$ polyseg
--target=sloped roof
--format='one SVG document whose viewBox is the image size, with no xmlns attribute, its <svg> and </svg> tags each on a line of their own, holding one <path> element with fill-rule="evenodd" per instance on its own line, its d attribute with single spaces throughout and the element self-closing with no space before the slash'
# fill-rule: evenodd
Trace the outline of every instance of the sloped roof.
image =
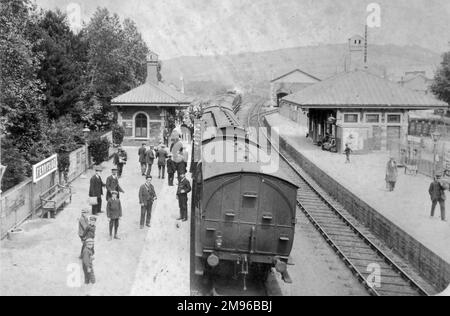
<svg viewBox="0 0 450 316">
<path fill-rule="evenodd" d="M 112 105 L 119 105 L 123 106 L 130 105 L 154 105 L 163 104 L 168 105 L 189 104 L 193 101 L 191 98 L 164 84 L 165 83 L 160 82 L 157 84 L 147 82 L 134 89 L 113 99 L 111 102 Z"/>
<path fill-rule="evenodd" d="M 273 82 L 274 82 L 290 75 L 296 72 L 299 72 L 317 81 L 320 81 L 320 79 L 299 69 L 295 69 L 274 79 L 270 81 Z"/>
<path fill-rule="evenodd" d="M 308 108 L 391 108 L 414 109 L 447 108 L 448 104 L 431 96 L 422 94 L 403 87 L 398 84 L 382 78 L 362 70 L 358 70 L 348 73 L 342 73 L 323 81 L 310 86 L 296 93 L 285 97 L 282 100 Z"/>
</svg>

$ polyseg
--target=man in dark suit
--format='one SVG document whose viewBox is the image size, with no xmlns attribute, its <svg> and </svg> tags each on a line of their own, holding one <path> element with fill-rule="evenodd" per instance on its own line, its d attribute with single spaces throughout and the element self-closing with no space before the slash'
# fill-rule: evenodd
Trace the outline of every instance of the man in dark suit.
<svg viewBox="0 0 450 316">
<path fill-rule="evenodd" d="M 139 162 L 141 166 L 141 172 L 142 176 L 145 176 L 146 171 L 147 167 L 146 158 L 146 154 L 147 150 L 145 146 L 147 144 L 143 143 L 141 148 L 140 148 L 138 152 L 139 158 Z"/>
<path fill-rule="evenodd" d="M 174 175 L 176 171 L 176 166 L 173 160 L 172 159 L 172 154 L 169 154 L 168 156 L 167 165 L 168 181 L 168 185 L 170 186 L 174 186 L 173 182 L 174 180 Z"/>
<path fill-rule="evenodd" d="M 185 174 L 180 174 L 180 181 L 178 185 L 177 194 L 177 198 L 179 202 L 180 212 L 180 218 L 177 220 L 181 220 L 184 222 L 188 220 L 187 208 L 188 196 L 187 196 L 190 191 L 191 193 L 191 187 L 190 182 L 186 179 Z"/>
<path fill-rule="evenodd" d="M 150 227 L 151 214 L 153 203 L 157 198 L 156 193 L 152 184 L 151 185 L 152 180 L 152 176 L 146 176 L 146 183 L 140 187 L 139 194 L 139 200 L 141 207 L 140 229 L 144 229 L 144 222 L 147 227 Z"/>
<path fill-rule="evenodd" d="M 118 152 L 114 154 L 113 160 L 114 166 L 115 164 L 118 170 L 118 177 L 120 178 L 122 175 L 124 166 L 127 162 L 128 157 L 126 152 L 122 147 L 118 147 Z"/>
<path fill-rule="evenodd" d="M 146 160 L 147 168 L 146 175 L 147 177 L 151 175 L 152 166 L 154 162 L 155 156 L 154 147 L 152 146 L 150 146 L 150 148 L 146 153 Z"/>
<path fill-rule="evenodd" d="M 448 187 L 448 184 L 441 180 L 441 176 L 440 175 L 436 175 L 434 180 L 430 185 L 429 190 L 430 198 L 432 202 L 431 213 L 431 217 L 434 217 L 435 210 L 437 203 L 439 203 L 441 212 L 441 217 L 442 221 L 446 221 L 446 217 L 445 204 L 446 198 L 445 191 Z"/>
<path fill-rule="evenodd" d="M 96 197 L 97 199 L 97 205 L 92 205 L 92 215 L 96 215 L 103 212 L 101 212 L 102 200 L 101 198 L 103 194 L 103 188 L 105 185 L 102 180 L 100 175 L 102 171 L 102 167 L 96 167 L 95 170 L 95 174 L 90 180 L 89 197 Z"/>
<path fill-rule="evenodd" d="M 106 183 L 106 187 L 107 191 L 106 196 L 106 201 L 108 201 L 112 196 L 112 192 L 114 191 L 118 192 L 118 198 L 120 198 L 120 193 L 125 193 L 121 187 L 120 188 L 119 180 L 117 174 L 118 170 L 115 168 L 113 169 L 112 170 L 112 175 L 107 178 Z"/>
</svg>

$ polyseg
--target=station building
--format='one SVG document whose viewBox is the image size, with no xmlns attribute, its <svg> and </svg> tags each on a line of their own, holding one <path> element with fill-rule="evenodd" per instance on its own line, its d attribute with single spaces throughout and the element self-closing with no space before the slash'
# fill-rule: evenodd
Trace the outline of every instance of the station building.
<svg viewBox="0 0 450 316">
<path fill-rule="evenodd" d="M 320 81 L 318 78 L 299 69 L 295 69 L 274 79 L 270 81 L 271 89 L 271 93 L 272 103 L 279 108 L 280 104 L 280 100 L 284 97 L 299 91 L 307 87 Z"/>
<path fill-rule="evenodd" d="M 185 110 L 193 100 L 182 93 L 160 81 L 158 75 L 159 60 L 157 54 L 152 52 L 148 55 L 147 62 L 147 77 L 145 83 L 130 91 L 111 100 L 111 106 L 117 108 L 118 118 L 118 124 L 123 126 L 125 130 L 125 134 L 124 143 L 128 145 L 139 145 L 143 142 L 148 142 L 156 144 L 162 139 L 164 129 L 168 124 L 170 117 L 175 117 L 177 110 Z"/>
<path fill-rule="evenodd" d="M 357 70 L 349 72 L 345 72 L 315 84 L 289 96 L 284 97 L 280 103 L 281 107 L 286 106 L 296 107 L 300 111 L 307 113 L 308 119 L 307 125 L 308 135 L 314 142 L 320 142 L 327 134 L 336 139 L 338 152 L 343 152 L 346 143 L 356 152 L 387 151 L 396 152 L 402 144 L 407 143 L 409 116 L 409 111 L 414 110 L 447 109 L 449 104 L 438 100 L 432 96 L 423 94 L 403 87 L 396 83 L 372 74 L 365 70 Z"/>
</svg>

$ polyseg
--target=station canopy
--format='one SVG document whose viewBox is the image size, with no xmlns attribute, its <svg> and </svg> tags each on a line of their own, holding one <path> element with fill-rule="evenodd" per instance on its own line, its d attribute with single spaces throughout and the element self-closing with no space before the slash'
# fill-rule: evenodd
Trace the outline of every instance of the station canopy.
<svg viewBox="0 0 450 316">
<path fill-rule="evenodd" d="M 430 95 L 426 95 L 403 87 L 396 83 L 362 70 L 357 70 L 352 72 L 342 73 L 330 78 L 310 86 L 298 92 L 288 96 L 282 99 L 283 101 L 306 108 L 326 109 L 341 108 L 406 109 L 411 110 L 444 109 L 448 108 L 448 104 Z"/>
</svg>

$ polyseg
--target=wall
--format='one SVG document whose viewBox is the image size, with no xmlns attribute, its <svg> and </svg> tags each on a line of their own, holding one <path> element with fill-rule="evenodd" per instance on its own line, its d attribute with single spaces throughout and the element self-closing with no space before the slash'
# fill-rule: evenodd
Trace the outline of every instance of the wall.
<svg viewBox="0 0 450 316">
<path fill-rule="evenodd" d="M 288 152 L 305 171 L 330 195 L 340 203 L 351 214 L 360 222 L 366 226 L 376 236 L 403 258 L 409 262 L 423 277 L 436 287 L 438 291 L 444 291 L 450 282 L 450 265 L 411 236 L 380 214 L 358 197 L 345 188 L 334 179 L 324 172 L 304 156 L 293 148 L 280 136 L 280 147 Z"/>
<path fill-rule="evenodd" d="M 148 138 L 140 139 L 141 141 L 144 140 L 157 144 L 162 136 L 162 131 L 164 127 L 165 121 L 165 110 L 160 107 L 124 107 L 120 109 L 119 124 L 123 125 L 126 131 L 126 140 L 125 144 L 128 144 L 128 140 L 135 140 L 135 134 L 134 127 L 135 123 L 133 119 L 138 112 L 147 114 L 147 130 L 150 131 Z"/>
</svg>

